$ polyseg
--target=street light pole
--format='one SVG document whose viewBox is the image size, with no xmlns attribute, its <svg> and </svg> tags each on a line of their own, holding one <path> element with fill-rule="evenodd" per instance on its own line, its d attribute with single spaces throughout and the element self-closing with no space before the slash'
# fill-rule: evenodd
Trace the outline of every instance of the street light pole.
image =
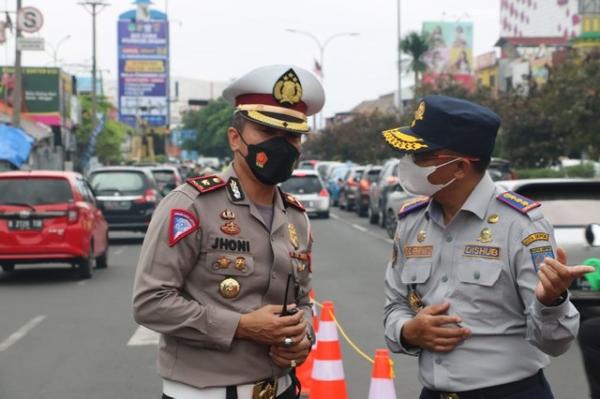
<svg viewBox="0 0 600 399">
<path fill-rule="evenodd" d="M 71 38 L 70 34 L 61 39 L 57 44 L 58 45 L 52 45 L 49 41 L 45 43 L 51 48 L 52 52 L 52 57 L 54 66 L 57 67 L 58 65 L 58 52 L 63 43 L 67 41 L 67 40 Z"/>
<path fill-rule="evenodd" d="M 78 3 L 81 5 L 91 14 L 92 18 L 92 131 L 96 128 L 97 120 L 97 93 L 96 71 L 97 67 L 96 46 L 96 17 L 108 4 L 103 1 L 105 0 L 88 0 Z"/>
<path fill-rule="evenodd" d="M 404 112 L 404 108 L 402 96 L 402 52 L 400 48 L 401 36 L 401 0 L 397 0 L 397 41 L 398 63 L 398 86 L 397 90 L 398 102 L 398 111 L 401 116 Z"/>
<path fill-rule="evenodd" d="M 15 86 L 13 94 L 13 111 L 11 121 L 12 125 L 16 127 L 20 127 L 21 117 L 21 103 L 23 94 L 22 93 L 23 88 L 22 85 L 21 52 L 19 48 L 19 39 L 21 36 L 21 31 L 19 27 L 19 23 L 17 21 L 16 28 L 15 59 Z M 22 2 L 21 0 L 17 0 L 17 19 L 19 18 Z"/>
<path fill-rule="evenodd" d="M 330 42 L 336 38 L 344 36 L 357 36 L 360 34 L 356 32 L 345 32 L 337 33 L 329 37 L 322 43 L 317 36 L 309 32 L 300 30 L 292 29 L 286 29 L 287 32 L 294 33 L 304 35 L 309 37 L 315 42 L 319 49 L 319 62 L 321 70 L 320 79 L 322 84 L 324 85 L 324 53 L 327 46 Z M 317 129 L 316 118 L 315 115 L 313 122 L 315 125 L 315 129 Z"/>
</svg>

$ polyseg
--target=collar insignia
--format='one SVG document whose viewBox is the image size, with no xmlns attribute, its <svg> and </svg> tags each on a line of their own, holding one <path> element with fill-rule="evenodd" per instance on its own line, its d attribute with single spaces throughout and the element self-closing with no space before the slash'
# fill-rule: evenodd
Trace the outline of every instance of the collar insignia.
<svg viewBox="0 0 600 399">
<path fill-rule="evenodd" d="M 234 177 L 230 177 L 229 181 L 227 183 L 227 189 L 233 201 L 242 201 L 245 197 L 238 179 Z"/>
</svg>

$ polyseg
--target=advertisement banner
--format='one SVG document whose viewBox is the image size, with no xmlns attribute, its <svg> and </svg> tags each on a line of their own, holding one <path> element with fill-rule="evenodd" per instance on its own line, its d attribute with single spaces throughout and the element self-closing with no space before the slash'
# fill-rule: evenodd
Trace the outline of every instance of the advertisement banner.
<svg viewBox="0 0 600 399">
<path fill-rule="evenodd" d="M 118 20 L 118 60 L 119 82 L 119 117 L 120 121 L 133 127 L 139 126 L 142 119 L 149 127 L 164 127 L 169 125 L 169 104 L 168 100 L 169 78 L 169 65 L 168 42 L 169 33 L 167 20 L 149 20 L 145 21 L 126 19 Z"/>
<path fill-rule="evenodd" d="M 60 126 L 62 120 L 61 115 L 65 110 L 61 100 L 61 94 L 63 87 L 65 78 L 58 68 L 30 67 L 24 67 L 22 70 L 22 81 L 24 92 L 22 99 L 21 108 L 23 114 L 28 116 L 37 121 L 50 126 Z M 15 85 L 14 67 L 0 67 L 0 101 L 11 107 L 13 106 L 13 96 Z M 70 78 L 67 83 L 70 85 Z"/>
<path fill-rule="evenodd" d="M 423 23 L 422 32 L 429 34 L 430 45 L 430 49 L 423 59 L 428 67 L 427 74 L 472 75 L 474 70 L 473 59 L 473 22 L 453 22 L 429 21 Z"/>
</svg>

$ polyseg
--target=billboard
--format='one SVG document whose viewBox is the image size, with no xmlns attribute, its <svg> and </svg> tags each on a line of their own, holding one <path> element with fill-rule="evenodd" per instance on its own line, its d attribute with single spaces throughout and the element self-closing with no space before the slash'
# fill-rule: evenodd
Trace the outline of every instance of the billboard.
<svg viewBox="0 0 600 399">
<path fill-rule="evenodd" d="M 58 68 L 30 67 L 22 67 L 22 81 L 24 93 L 22 97 L 21 111 L 32 119 L 50 126 L 63 126 L 70 127 L 70 107 L 73 88 L 71 76 L 64 73 Z M 13 95 L 15 84 L 14 67 L 0 67 L 0 101 L 11 107 L 13 106 Z"/>
<path fill-rule="evenodd" d="M 579 0 L 558 0 L 554 1 L 524 0 L 499 0 L 500 4 L 500 36 L 505 38 L 512 37 L 527 37 L 531 38 L 552 37 L 561 37 L 570 38 L 578 36 L 581 31 L 581 18 L 578 7 Z"/>
<path fill-rule="evenodd" d="M 423 23 L 422 31 L 428 34 L 430 39 L 430 49 L 427 53 L 424 58 L 428 70 L 427 73 L 434 74 L 471 75 L 474 69 L 473 62 L 473 24 L 470 22 L 452 22 L 431 21 Z"/>
<path fill-rule="evenodd" d="M 164 13 L 157 13 L 165 19 L 138 20 L 134 18 L 127 18 L 131 12 L 122 14 L 117 24 L 118 34 L 118 47 L 119 121 L 134 127 L 138 126 L 140 121 L 144 120 L 149 127 L 165 127 L 169 125 L 169 26 Z M 156 16 L 157 11 L 151 15 Z"/>
</svg>

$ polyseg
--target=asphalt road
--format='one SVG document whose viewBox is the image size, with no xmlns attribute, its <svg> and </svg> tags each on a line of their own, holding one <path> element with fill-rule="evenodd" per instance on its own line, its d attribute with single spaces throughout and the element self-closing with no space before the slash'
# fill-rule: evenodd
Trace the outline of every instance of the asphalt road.
<svg viewBox="0 0 600 399">
<path fill-rule="evenodd" d="M 112 235 L 108 269 L 97 270 L 91 280 L 79 281 L 71 269 L 44 266 L 21 268 L 10 274 L 0 272 L 0 399 L 98 399 L 117 398 L 144 399 L 160 397 L 160 382 L 155 370 L 156 337 L 137 327 L 132 319 L 130 306 L 131 288 L 142 236 L 138 234 Z M 362 350 L 372 356 L 376 348 L 384 347 L 382 332 L 383 280 L 385 266 L 391 251 L 391 243 L 382 230 L 353 214 L 334 209 L 330 220 L 314 220 L 314 287 L 318 301 L 334 300 L 337 317 L 349 335 Z M 587 397 L 587 387 L 578 346 L 574 345 L 568 353 L 555 360 L 546 372 L 557 399 L 582 399 Z M 371 365 L 342 340 L 345 373 L 350 399 L 366 398 L 370 381 Z M 420 390 L 414 358 L 394 355 L 397 398 L 416 398 Z"/>
</svg>

